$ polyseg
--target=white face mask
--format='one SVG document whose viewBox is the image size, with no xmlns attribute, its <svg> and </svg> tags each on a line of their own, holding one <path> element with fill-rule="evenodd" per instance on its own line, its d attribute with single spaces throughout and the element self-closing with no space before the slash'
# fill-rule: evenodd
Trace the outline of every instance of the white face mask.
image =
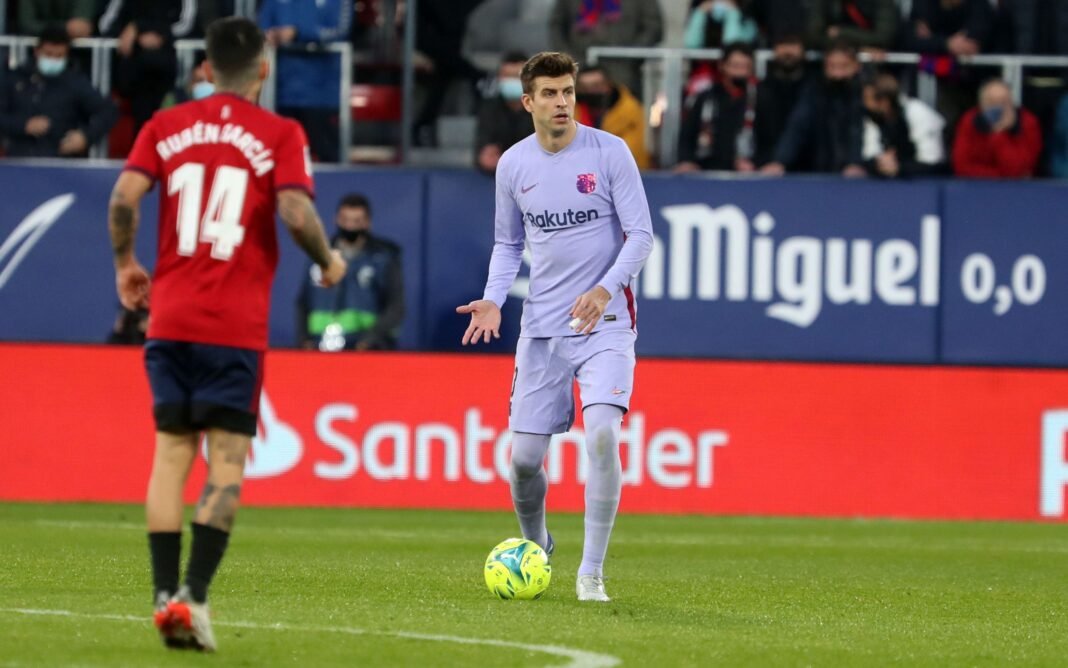
<svg viewBox="0 0 1068 668">
<path fill-rule="evenodd" d="M 200 100 L 210 96 L 215 93 L 215 88 L 214 84 L 208 81 L 201 81 L 194 84 L 191 90 L 191 95 L 194 100 Z"/>
<path fill-rule="evenodd" d="M 522 81 L 518 78 L 511 77 L 505 78 L 499 80 L 499 92 L 504 99 L 512 101 L 520 99 L 523 94 Z"/>
<path fill-rule="evenodd" d="M 66 58 L 54 58 L 40 55 L 37 59 L 37 67 L 42 76 L 51 77 L 57 76 L 65 70 L 67 62 Z"/>
</svg>

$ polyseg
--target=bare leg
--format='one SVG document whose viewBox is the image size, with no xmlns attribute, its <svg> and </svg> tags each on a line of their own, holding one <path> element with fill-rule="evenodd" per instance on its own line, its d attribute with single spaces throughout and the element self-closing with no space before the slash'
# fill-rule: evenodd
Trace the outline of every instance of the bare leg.
<svg viewBox="0 0 1068 668">
<path fill-rule="evenodd" d="M 250 436 L 212 428 L 208 433 L 208 478 L 196 510 L 195 520 L 192 527 L 193 538 L 185 583 L 194 602 L 200 604 L 207 600 L 208 588 L 226 551 L 239 500 L 246 458 L 251 442 Z"/>
<path fill-rule="evenodd" d="M 145 508 L 149 547 L 153 578 L 155 604 L 159 607 L 176 592 L 179 581 L 183 508 L 183 489 L 192 464 L 196 457 L 197 433 L 177 434 L 157 432 L 153 467 L 148 486 Z"/>
<path fill-rule="evenodd" d="M 152 472 L 149 482 L 146 501 L 146 519 L 148 532 L 181 532 L 183 509 L 182 496 L 185 483 L 196 454 L 196 433 L 176 434 L 157 432 L 155 453 Z"/>
<path fill-rule="evenodd" d="M 236 512 L 244 473 L 244 466 L 251 442 L 251 436 L 211 428 L 208 432 L 208 478 L 197 506 L 194 522 L 228 532 L 231 530 Z"/>
</svg>

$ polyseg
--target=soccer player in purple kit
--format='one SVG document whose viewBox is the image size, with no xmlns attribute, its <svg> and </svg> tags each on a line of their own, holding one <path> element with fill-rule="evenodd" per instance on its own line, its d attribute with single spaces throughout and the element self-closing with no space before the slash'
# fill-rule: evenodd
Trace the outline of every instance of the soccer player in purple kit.
<svg viewBox="0 0 1068 668">
<path fill-rule="evenodd" d="M 573 382 L 577 378 L 580 387 L 589 470 L 585 491 L 585 540 L 575 589 L 579 600 L 609 602 L 604 586 L 603 566 L 623 484 L 619 445 L 622 416 L 629 409 L 635 360 L 636 312 L 633 284 L 653 245 L 650 213 L 638 168 L 626 144 L 618 137 L 574 121 L 576 62 L 567 54 L 544 52 L 534 56 L 522 67 L 523 105 L 532 116 L 535 133 L 503 153 L 496 174 L 495 242 L 483 298 L 457 308 L 458 313 L 472 315 L 462 340 L 465 345 L 500 337 L 501 307 L 521 265 L 524 246 L 528 244 L 532 255 L 529 294 L 524 303 L 510 409 L 510 428 L 514 432 L 510 478 L 512 498 L 523 536 L 541 545 L 551 555 L 555 546 L 544 521 L 547 478 L 543 465 L 552 435 L 568 431 L 574 420 Z"/>
</svg>

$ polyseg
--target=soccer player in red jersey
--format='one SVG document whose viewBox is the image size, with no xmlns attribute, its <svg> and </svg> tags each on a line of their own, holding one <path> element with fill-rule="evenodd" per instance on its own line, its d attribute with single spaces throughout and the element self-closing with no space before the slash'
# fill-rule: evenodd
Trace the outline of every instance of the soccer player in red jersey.
<svg viewBox="0 0 1068 668">
<path fill-rule="evenodd" d="M 207 67 L 218 93 L 156 114 L 143 128 L 110 197 L 109 218 L 118 293 L 122 304 L 130 309 L 151 306 L 145 363 L 152 391 L 157 434 L 154 461 L 145 505 L 156 602 L 155 622 L 166 646 L 214 651 L 215 643 L 207 606 L 207 589 L 225 552 L 238 503 L 246 458 L 256 426 L 268 329 L 270 289 L 278 259 L 275 219 L 276 211 L 297 243 L 322 270 L 322 284 L 331 285 L 342 279 L 347 266 L 338 251 L 331 251 L 311 199 L 314 191 L 307 140 L 301 127 L 255 105 L 267 73 L 263 35 L 251 20 L 232 18 L 215 21 L 207 32 Z M 182 493 L 202 431 L 208 438 L 208 475 L 192 524 L 192 545 L 184 584 L 178 587 L 183 508 Z M 140 201 L 156 181 L 161 185 L 158 256 L 152 280 L 133 254 Z"/>
</svg>

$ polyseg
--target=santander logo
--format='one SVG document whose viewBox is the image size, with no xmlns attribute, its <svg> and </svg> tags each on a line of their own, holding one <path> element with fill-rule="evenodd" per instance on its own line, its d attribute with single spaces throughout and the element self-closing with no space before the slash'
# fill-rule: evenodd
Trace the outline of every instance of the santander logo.
<svg viewBox="0 0 1068 668">
<path fill-rule="evenodd" d="M 303 451 L 302 439 L 297 431 L 287 424 L 278 419 L 267 393 L 261 392 L 259 419 L 256 437 L 252 441 L 251 450 L 246 464 L 245 475 L 249 478 L 264 478 L 282 474 L 292 469 L 300 461 Z"/>
<path fill-rule="evenodd" d="M 355 404 L 330 402 L 317 407 L 312 420 L 302 432 L 280 419 L 266 392 L 261 393 L 259 428 L 246 467 L 247 478 L 265 478 L 284 475 L 298 466 L 323 481 L 344 481 L 359 477 L 382 482 L 419 483 L 426 481 L 465 482 L 483 485 L 508 480 L 512 431 L 486 421 L 480 406 L 469 406 L 445 421 L 367 421 Z M 715 453 L 731 441 L 728 432 L 716 428 L 690 433 L 678 428 L 650 429 L 642 411 L 632 411 L 623 423 L 620 446 L 623 463 L 623 484 L 630 486 L 651 485 L 665 489 L 708 488 L 714 485 Z M 553 437 L 545 462 L 550 482 L 585 482 L 589 466 L 585 451 L 585 435 L 580 428 Z M 575 466 L 565 465 L 565 460 L 575 461 Z"/>
</svg>

